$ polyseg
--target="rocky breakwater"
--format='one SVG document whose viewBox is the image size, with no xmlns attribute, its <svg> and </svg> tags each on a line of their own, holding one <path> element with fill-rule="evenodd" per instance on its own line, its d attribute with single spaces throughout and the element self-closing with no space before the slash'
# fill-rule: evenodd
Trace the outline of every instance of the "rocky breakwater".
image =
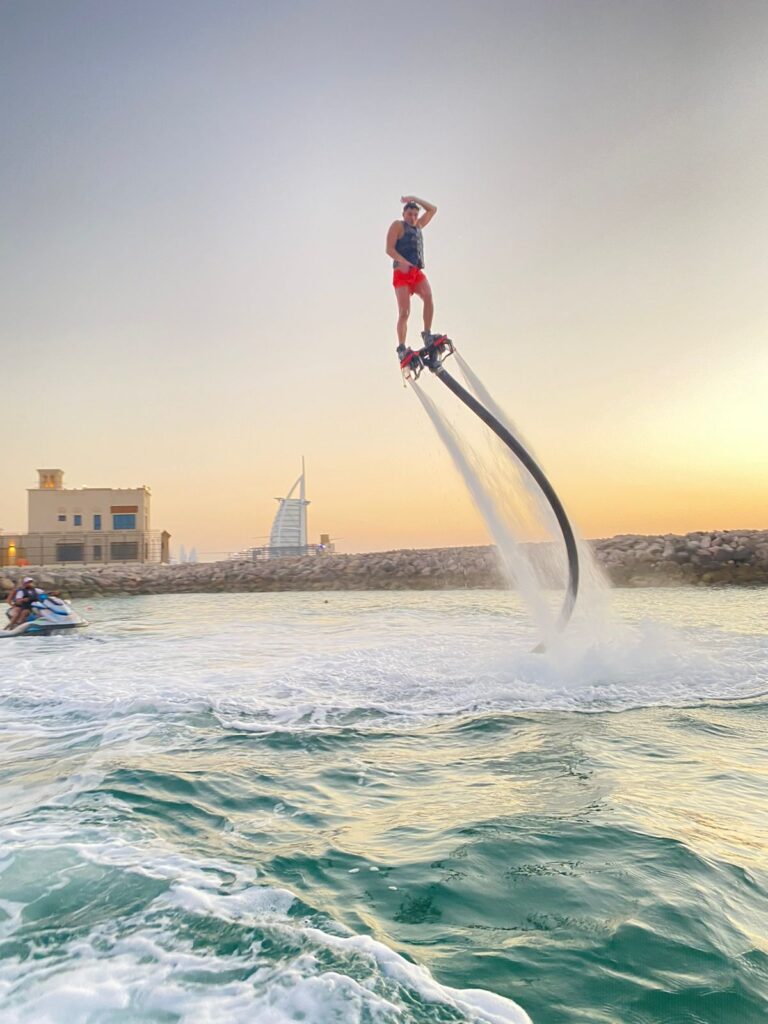
<svg viewBox="0 0 768 1024">
<path fill-rule="evenodd" d="M 136 564 L 33 567 L 18 572 L 34 576 L 37 586 L 73 598 L 97 595 L 130 595 L 176 593 L 255 591 L 260 592 L 290 591 L 401 590 L 501 587 L 505 585 L 494 550 L 488 546 L 449 549 L 402 550 L 364 554 L 316 556 L 258 561 L 232 561 L 178 565 Z M 5 569 L 0 584 L 9 589 L 17 574 Z"/>
<path fill-rule="evenodd" d="M 659 535 L 655 536 L 625 535 L 591 542 L 597 560 L 612 583 L 617 586 L 733 585 L 768 584 L 768 529 L 697 532 L 682 535 Z"/>
<path fill-rule="evenodd" d="M 16 571 L 0 569 L 0 585 L 8 590 L 22 573 L 34 575 L 38 586 L 74 598 L 98 595 L 129 595 L 177 593 L 257 591 L 417 590 L 502 588 L 507 585 L 494 548 L 488 546 L 394 551 L 351 555 L 335 555 L 263 561 L 232 561 L 183 565 L 136 564 L 38 567 Z M 658 586 L 768 583 L 768 531 L 717 531 L 661 536 L 626 535 L 590 542 L 597 562 L 611 582 L 618 586 Z M 528 546 L 534 563 L 541 562 L 543 576 L 551 548 L 545 544 Z"/>
</svg>

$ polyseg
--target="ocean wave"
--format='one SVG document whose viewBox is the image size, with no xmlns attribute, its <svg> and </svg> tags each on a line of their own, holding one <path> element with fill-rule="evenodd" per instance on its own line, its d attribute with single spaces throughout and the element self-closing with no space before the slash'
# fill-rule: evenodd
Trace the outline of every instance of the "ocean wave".
<svg viewBox="0 0 768 1024">
<path fill-rule="evenodd" d="M 300 903 L 292 892 L 258 882 L 254 872 L 220 860 L 204 861 L 152 844 L 132 844 L 106 836 L 100 841 L 66 843 L 59 829 L 47 831 L 6 830 L 1 838 L 9 856 L 0 875 L 0 888 L 10 885 L 25 900 L 2 901 L 0 989 L 7 1024 L 53 1024 L 119 1020 L 138 1014 L 146 1021 L 257 1020 L 271 1024 L 379 1021 L 383 1024 L 462 1022 L 469 1024 L 530 1024 L 530 1017 L 512 1000 L 481 990 L 460 990 L 439 984 L 425 967 L 410 962 L 379 940 L 355 934 Z M 108 919 L 93 910 L 106 894 L 112 905 Z M 60 904 L 55 913 L 44 905 L 58 892 Z M 28 957 L 45 940 L 46 957 Z M 131 896 L 122 902 L 116 892 L 120 887 Z M 89 920 L 91 925 L 78 928 L 74 919 Z M 137 878 L 162 884 L 142 887 Z"/>
</svg>

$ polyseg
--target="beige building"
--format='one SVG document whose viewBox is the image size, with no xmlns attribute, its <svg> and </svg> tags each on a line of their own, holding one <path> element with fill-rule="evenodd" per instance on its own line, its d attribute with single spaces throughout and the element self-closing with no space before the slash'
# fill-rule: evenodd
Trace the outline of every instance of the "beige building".
<svg viewBox="0 0 768 1024">
<path fill-rule="evenodd" d="M 22 536 L 3 535 L 0 539 L 0 565 L 47 565 L 66 562 L 89 563 L 168 561 L 169 533 L 150 530 L 150 490 L 145 486 L 130 489 L 90 488 L 66 489 L 63 485 L 63 471 L 59 469 L 40 469 L 38 473 L 38 487 L 28 489 L 28 532 Z"/>
</svg>

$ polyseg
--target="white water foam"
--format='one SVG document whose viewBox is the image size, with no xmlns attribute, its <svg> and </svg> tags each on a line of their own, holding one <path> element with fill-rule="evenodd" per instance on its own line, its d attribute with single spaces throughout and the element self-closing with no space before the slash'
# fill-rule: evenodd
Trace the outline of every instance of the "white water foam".
<svg viewBox="0 0 768 1024">
<path fill-rule="evenodd" d="M 186 1024 L 227 1020 L 287 1024 L 301 1019 L 306 1024 L 356 1024 L 364 1018 L 386 1024 L 410 1021 L 413 1007 L 446 1006 L 460 1013 L 467 1024 L 531 1024 L 529 1016 L 513 1001 L 483 990 L 460 990 L 439 984 L 426 968 L 409 962 L 381 941 L 351 932 L 332 921 L 319 928 L 317 921 L 288 916 L 297 901 L 291 892 L 258 883 L 254 871 L 218 860 L 194 859 L 152 842 L 133 844 L 105 836 L 87 842 L 67 841 L 60 827 L 43 825 L 33 833 L 13 828 L 0 833 L 9 868 L 19 856 L 31 862 L 28 874 L 14 877 L 14 889 L 24 891 L 27 903 L 0 900 L 0 908 L 8 915 L 1 928 L 6 940 L 24 931 L 23 909 L 68 882 L 79 872 L 77 863 L 120 870 L 128 880 L 131 876 L 168 881 L 168 888 L 128 916 L 93 926 L 87 935 L 60 942 L 56 955 L 30 961 L 10 954 L 0 960 L 0 990 L 4 1024 L 85 1024 L 133 1019 L 164 1020 L 168 1014 Z M 184 937 L 187 929 L 204 918 L 236 927 L 241 938 L 227 954 Z M 34 870 L 37 857 L 45 857 L 46 876 Z M 252 942 L 246 941 L 249 929 L 255 932 Z M 270 937 L 268 951 L 260 936 Z"/>
<path fill-rule="evenodd" d="M 768 598 L 761 592 L 726 593 L 698 591 L 616 591 L 611 598 L 627 620 L 608 643 L 594 644 L 577 622 L 546 655 L 529 654 L 534 638 L 515 594 L 480 592 L 350 594 L 318 595 L 228 595 L 226 624 L 222 622 L 221 598 L 201 595 L 97 602 L 91 614 L 95 631 L 108 636 L 115 608 L 134 607 L 130 638 L 115 633 L 105 644 L 62 638 L 21 640 L 13 658 L 0 651 L 1 760 L 11 762 L 28 744 L 44 743 L 53 761 L 68 759 L 68 774 L 46 773 L 47 801 L 62 807 L 98 781 L 115 743 L 130 751 L 180 743 L 194 731 L 194 716 L 215 715 L 224 727 L 255 731 L 319 731 L 353 725 L 366 729 L 405 719 L 413 722 L 482 711 L 555 710 L 585 711 L 689 703 L 710 699 L 741 699 L 763 692 L 768 641 L 761 623 L 768 614 Z M 10 811 L 25 806 L 26 793 L 5 791 L 2 802 Z M 181 643 L 168 642 L 178 631 L 184 635 Z M 159 626 L 153 609 L 163 612 Z"/>
</svg>

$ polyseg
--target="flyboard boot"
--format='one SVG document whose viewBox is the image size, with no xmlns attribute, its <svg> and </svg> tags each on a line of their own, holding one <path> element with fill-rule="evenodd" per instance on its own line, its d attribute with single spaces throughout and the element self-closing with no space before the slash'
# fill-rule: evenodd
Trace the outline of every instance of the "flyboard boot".
<svg viewBox="0 0 768 1024">
<path fill-rule="evenodd" d="M 423 367 L 422 366 L 419 353 L 408 347 L 402 344 L 397 347 L 397 354 L 404 380 L 417 379 Z"/>
<path fill-rule="evenodd" d="M 439 369 L 444 358 L 454 352 L 453 342 L 444 334 L 437 334 L 424 331 L 421 336 L 425 346 L 418 352 L 423 366 L 435 373 Z"/>
<path fill-rule="evenodd" d="M 424 343 L 423 347 L 416 351 L 402 344 L 397 349 L 397 353 L 403 375 L 406 380 L 416 380 L 424 368 L 436 373 L 446 356 L 452 354 L 454 350 L 453 342 L 444 334 L 433 334 L 424 330 L 421 336 Z"/>
</svg>

